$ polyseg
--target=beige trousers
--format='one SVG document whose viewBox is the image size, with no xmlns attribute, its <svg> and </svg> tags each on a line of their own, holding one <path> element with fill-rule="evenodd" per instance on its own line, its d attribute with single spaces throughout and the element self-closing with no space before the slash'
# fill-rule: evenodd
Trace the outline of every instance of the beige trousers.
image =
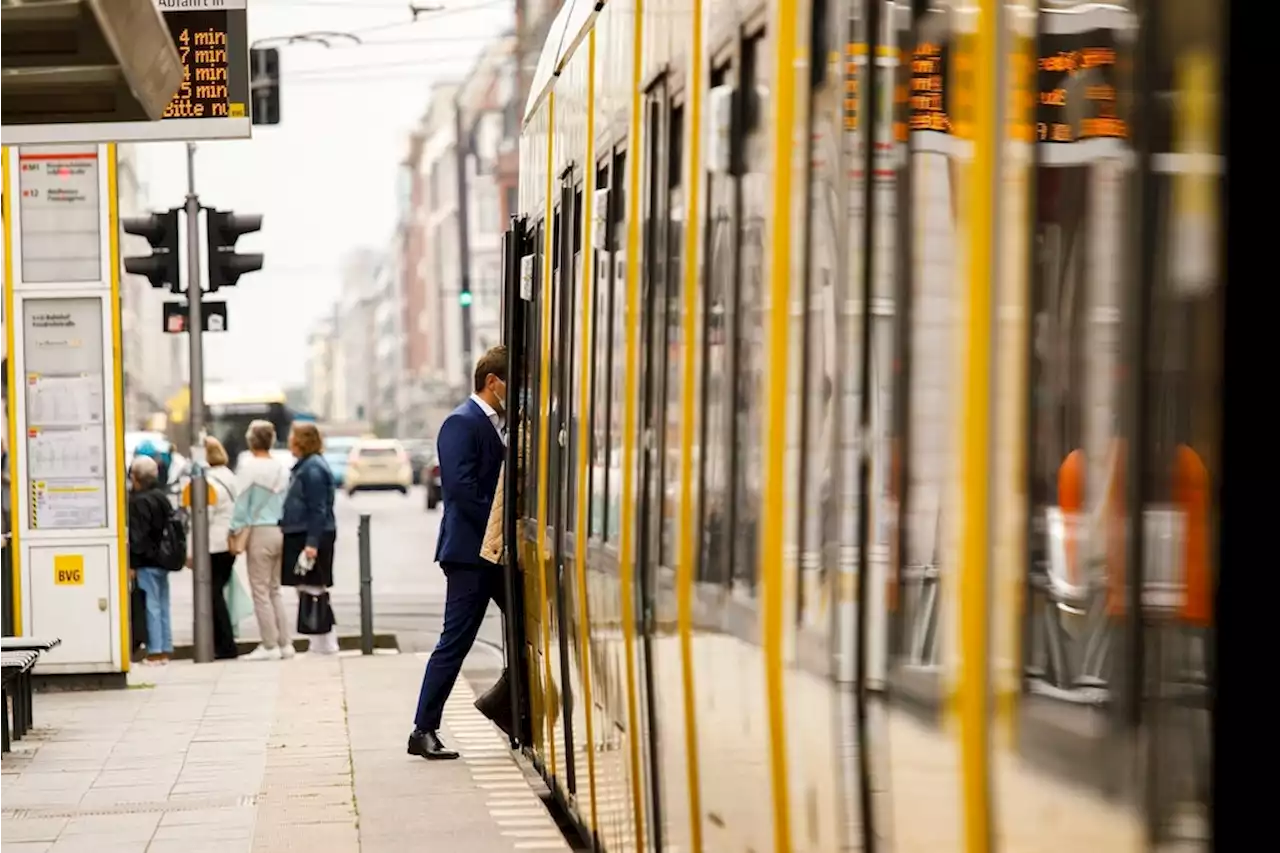
<svg viewBox="0 0 1280 853">
<path fill-rule="evenodd" d="M 249 579 L 252 597 L 263 646 L 269 649 L 292 644 L 292 636 L 289 615 L 285 609 L 281 593 L 281 567 L 283 536 L 279 526 L 255 526 L 250 528 L 246 551 Z"/>
</svg>

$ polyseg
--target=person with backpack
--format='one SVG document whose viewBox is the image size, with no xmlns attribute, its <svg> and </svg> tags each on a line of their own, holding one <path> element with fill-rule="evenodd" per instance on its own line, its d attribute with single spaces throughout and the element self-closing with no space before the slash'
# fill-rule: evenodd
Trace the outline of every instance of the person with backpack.
<svg viewBox="0 0 1280 853">
<path fill-rule="evenodd" d="M 146 598 L 147 648 L 146 663 L 157 666 L 167 663 L 173 652 L 170 604 L 170 573 L 182 569 L 186 560 L 186 538 L 184 525 L 158 478 L 159 470 L 154 458 L 141 455 L 135 458 L 130 467 L 131 490 L 128 502 L 128 541 L 130 576 L 144 593 Z"/>
<path fill-rule="evenodd" d="M 157 468 L 157 480 L 161 487 L 167 489 L 169 481 L 169 457 L 149 439 L 144 439 L 135 450 L 135 459 L 141 457 L 148 457 L 155 461 Z"/>
</svg>

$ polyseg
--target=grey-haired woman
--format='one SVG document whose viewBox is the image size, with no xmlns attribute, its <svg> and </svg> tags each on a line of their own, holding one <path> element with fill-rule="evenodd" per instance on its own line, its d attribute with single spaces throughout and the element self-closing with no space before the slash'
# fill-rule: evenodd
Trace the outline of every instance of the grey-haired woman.
<svg viewBox="0 0 1280 853">
<path fill-rule="evenodd" d="M 251 661 L 287 659 L 293 657 L 291 619 L 285 608 L 281 593 L 281 564 L 283 537 L 279 525 L 290 476 L 283 465 L 269 454 L 275 442 L 275 427 L 266 420 L 254 420 L 245 435 L 250 454 L 241 458 L 237 466 L 237 495 L 231 529 L 233 536 L 247 527 L 249 535 L 244 543 L 251 592 L 261 637 L 260 646 L 241 659 Z"/>
</svg>

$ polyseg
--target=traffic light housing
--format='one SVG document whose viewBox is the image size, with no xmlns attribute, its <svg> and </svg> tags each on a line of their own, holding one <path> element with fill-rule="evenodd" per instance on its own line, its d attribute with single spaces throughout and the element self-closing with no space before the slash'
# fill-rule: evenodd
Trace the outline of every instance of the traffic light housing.
<svg viewBox="0 0 1280 853">
<path fill-rule="evenodd" d="M 207 225 L 209 273 L 209 292 L 215 291 L 221 287 L 235 286 L 241 275 L 263 269 L 264 258 L 261 253 L 236 254 L 235 245 L 240 236 L 261 230 L 262 215 L 237 214 L 233 212 L 209 209 Z"/>
<path fill-rule="evenodd" d="M 144 216 L 123 218 L 121 224 L 125 233 L 146 238 L 152 249 L 152 255 L 125 257 L 123 263 L 126 272 L 147 277 L 154 288 L 168 287 L 175 293 L 181 292 L 180 269 L 178 251 L 179 229 L 179 209 L 152 213 Z"/>
<path fill-rule="evenodd" d="M 279 61 L 279 51 L 276 47 L 251 49 L 251 88 L 252 100 L 251 119 L 253 125 L 278 125 L 280 120 Z"/>
</svg>

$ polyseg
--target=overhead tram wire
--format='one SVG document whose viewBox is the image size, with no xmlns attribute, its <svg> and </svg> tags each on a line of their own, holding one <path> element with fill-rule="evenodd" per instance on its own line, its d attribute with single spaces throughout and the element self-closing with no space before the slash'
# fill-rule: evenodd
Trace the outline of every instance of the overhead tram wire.
<svg viewBox="0 0 1280 853">
<path fill-rule="evenodd" d="M 356 81 L 371 81 L 403 79 L 419 79 L 423 76 L 411 69 L 438 70 L 442 63 L 453 61 L 473 61 L 479 57 L 480 51 L 473 47 L 466 50 L 446 54 L 434 53 L 429 57 L 378 62 L 365 62 L 334 66 L 303 69 L 293 72 L 289 78 L 291 84 Z M 477 43 L 488 40 L 477 37 L 466 41 Z M 385 74 L 381 71 L 399 69 L 400 73 Z M 461 40 L 451 39 L 456 42 Z"/>
<path fill-rule="evenodd" d="M 393 0 L 386 2 L 377 2 L 377 0 L 255 0 L 266 8 L 309 8 L 319 10 L 325 9 L 358 11 L 367 9 L 408 11 L 414 5 L 403 0 Z M 398 24 L 409 25 L 426 21 L 444 14 L 489 6 L 498 5 L 498 2 L 485 1 L 464 6 L 448 6 L 438 7 L 433 4 L 423 3 L 418 10 L 423 17 L 415 20 L 403 21 Z M 507 5 L 507 0 L 503 0 L 503 4 Z"/>
<path fill-rule="evenodd" d="M 354 10 L 369 9 L 405 10 L 408 4 L 403 0 L 347 0 L 257 0 L 255 5 L 259 4 L 264 8 L 280 8 L 295 7 L 319 9 Z"/>
<path fill-rule="evenodd" d="M 327 34 L 350 37 L 355 44 L 336 48 L 340 50 L 350 50 L 354 47 L 377 47 L 401 44 L 412 44 L 417 38 L 405 38 L 397 40 L 364 41 L 360 37 L 372 32 L 386 32 L 405 27 L 411 27 L 460 14 L 509 5 L 509 0 L 481 0 L 480 3 L 473 3 L 462 6 L 449 6 L 440 9 L 422 10 L 422 17 L 414 17 L 410 20 L 390 20 L 390 22 L 338 32 L 331 31 Z M 266 36 L 253 40 L 253 44 L 278 41 L 285 45 L 294 40 L 294 44 L 307 44 L 305 38 L 312 30 L 293 33 L 284 33 L 278 36 Z M 329 50 L 335 49 L 334 45 L 323 45 Z"/>
<path fill-rule="evenodd" d="M 291 79 L 288 85 L 313 86 L 322 83 L 361 83 L 430 81 L 437 78 L 445 79 L 449 72 L 455 72 L 462 63 L 475 59 L 475 54 L 466 53 L 419 60 L 407 60 L 402 63 L 389 63 L 381 67 L 353 68 L 351 73 L 345 73 L 348 69 L 334 69 L 332 73 L 326 72 Z M 381 68 L 398 69 L 391 73 L 381 73 Z"/>
</svg>

